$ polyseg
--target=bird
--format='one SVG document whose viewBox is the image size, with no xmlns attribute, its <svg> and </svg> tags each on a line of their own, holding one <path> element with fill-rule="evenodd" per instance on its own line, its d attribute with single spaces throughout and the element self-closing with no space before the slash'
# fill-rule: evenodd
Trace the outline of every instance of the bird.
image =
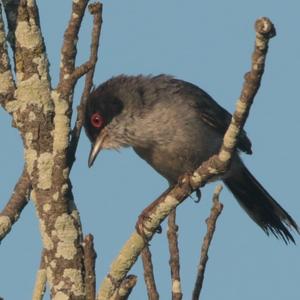
<svg viewBox="0 0 300 300">
<path fill-rule="evenodd" d="M 101 84 L 91 92 L 87 99 L 85 107 L 84 126 L 86 134 L 92 145 L 87 165 L 91 167 L 101 149 L 118 149 L 131 146 L 136 153 L 169 182 L 170 186 L 174 185 L 182 175 L 188 172 L 192 172 L 213 155 L 218 153 L 223 141 L 223 137 L 231 121 L 231 114 L 217 103 L 210 95 L 196 85 L 169 75 L 126 75 L 122 74 L 113 77 Z M 244 130 L 238 136 L 237 146 L 230 166 L 227 172 L 220 178 L 228 188 L 248 215 L 262 228 L 267 235 L 272 234 L 286 243 L 291 242 L 295 243 L 292 230 L 300 233 L 299 228 L 294 220 L 274 199 L 251 173 L 240 158 L 241 151 L 252 155 L 251 142 Z"/>
</svg>

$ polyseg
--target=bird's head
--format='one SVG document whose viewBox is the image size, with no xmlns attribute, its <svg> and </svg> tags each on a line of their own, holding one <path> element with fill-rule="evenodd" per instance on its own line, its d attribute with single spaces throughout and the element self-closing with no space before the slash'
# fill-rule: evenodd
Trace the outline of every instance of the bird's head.
<svg viewBox="0 0 300 300">
<path fill-rule="evenodd" d="M 85 109 L 85 119 L 84 126 L 86 133 L 92 144 L 88 162 L 89 167 L 91 167 L 97 156 L 100 150 L 104 148 L 118 148 L 122 146 L 122 141 L 118 141 L 118 134 L 112 135 L 110 131 L 114 127 L 118 127 L 116 123 L 118 122 L 117 116 L 120 115 L 124 107 L 124 105 L 122 101 L 104 85 L 101 85 L 91 93 L 87 101 Z"/>
<path fill-rule="evenodd" d="M 91 167 L 101 149 L 117 149 L 124 147 L 133 146 L 135 137 L 141 130 L 140 128 L 142 123 L 145 105 L 142 100 L 143 96 L 141 90 L 141 88 L 146 80 L 143 76 L 130 76 L 120 75 L 105 82 L 96 88 L 88 97 L 85 109 L 85 120 L 84 125 L 86 133 L 92 144 L 88 164 Z M 142 135 L 146 134 L 143 130 Z M 141 142 L 141 137 L 138 141 Z"/>
</svg>

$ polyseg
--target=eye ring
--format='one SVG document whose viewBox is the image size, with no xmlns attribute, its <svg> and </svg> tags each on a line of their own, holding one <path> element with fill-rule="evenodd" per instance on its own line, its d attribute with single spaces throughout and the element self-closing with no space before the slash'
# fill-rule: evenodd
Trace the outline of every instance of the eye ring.
<svg viewBox="0 0 300 300">
<path fill-rule="evenodd" d="M 94 128 L 100 128 L 102 127 L 104 123 L 104 119 L 99 112 L 97 112 L 93 114 L 92 115 L 90 119 L 91 123 Z"/>
</svg>

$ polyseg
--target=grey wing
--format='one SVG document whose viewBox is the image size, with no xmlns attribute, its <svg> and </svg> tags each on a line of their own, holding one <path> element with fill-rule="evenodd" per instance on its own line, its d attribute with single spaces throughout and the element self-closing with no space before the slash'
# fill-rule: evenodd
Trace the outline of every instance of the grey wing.
<svg viewBox="0 0 300 300">
<path fill-rule="evenodd" d="M 202 120 L 221 134 L 224 135 L 230 123 L 232 117 L 230 113 L 222 107 L 210 96 L 204 91 L 198 87 L 190 83 L 184 81 L 180 81 L 183 83 L 181 91 L 194 97 L 198 100 L 193 102 L 200 114 Z M 238 149 L 248 154 L 252 154 L 251 146 L 251 142 L 247 135 L 245 131 L 243 130 L 240 135 L 237 145 Z"/>
</svg>

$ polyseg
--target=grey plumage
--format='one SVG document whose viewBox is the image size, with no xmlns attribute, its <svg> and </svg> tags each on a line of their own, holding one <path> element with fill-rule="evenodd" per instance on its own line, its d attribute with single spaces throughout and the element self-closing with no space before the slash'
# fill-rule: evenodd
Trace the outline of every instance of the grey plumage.
<svg viewBox="0 0 300 300">
<path fill-rule="evenodd" d="M 131 146 L 139 156 L 145 160 L 172 184 L 176 183 L 179 176 L 187 172 L 193 171 L 204 161 L 219 150 L 223 140 L 223 136 L 231 120 L 231 115 L 201 89 L 193 84 L 164 75 L 154 76 L 126 76 L 122 75 L 113 78 L 104 83 L 92 92 L 87 102 L 85 128 L 88 136 L 93 144 L 89 165 L 92 164 L 97 154 L 101 148 L 117 148 Z M 247 169 L 241 160 L 237 151 L 234 157 L 230 169 L 222 178 L 242 206 L 257 224 L 267 233 L 271 232 L 287 241 L 294 240 L 288 228 L 292 227 L 298 231 L 297 223 L 279 205 L 258 182 Z M 237 146 L 238 150 L 251 154 L 251 143 L 244 130 L 240 136 Z M 104 121 L 99 127 L 92 124 L 91 117 L 98 113 Z"/>
</svg>

